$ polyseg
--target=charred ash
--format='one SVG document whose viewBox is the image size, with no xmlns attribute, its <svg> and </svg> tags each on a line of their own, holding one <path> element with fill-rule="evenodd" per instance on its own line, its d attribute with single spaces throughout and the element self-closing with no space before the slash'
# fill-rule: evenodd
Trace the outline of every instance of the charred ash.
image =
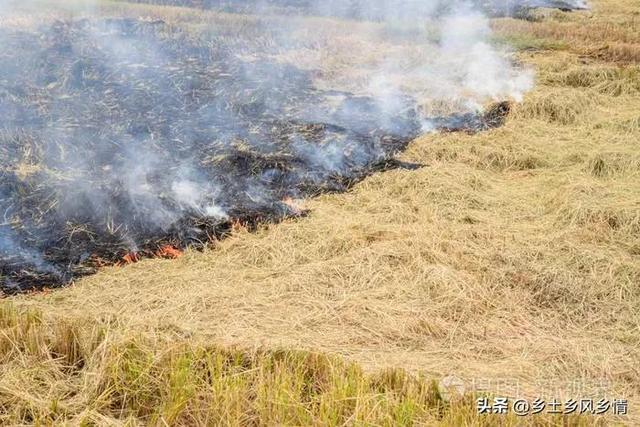
<svg viewBox="0 0 640 427">
<path fill-rule="evenodd" d="M 504 17 L 527 18 L 527 12 L 534 9 L 557 9 L 566 12 L 585 10 L 590 8 L 585 0 L 495 0 L 478 0 L 479 6 L 487 13 L 495 17 Z"/>
<path fill-rule="evenodd" d="M 395 107 L 392 121 L 381 119 L 383 112 L 374 99 L 343 92 L 316 89 L 308 72 L 263 58 L 256 61 L 241 59 L 224 43 L 199 41 L 162 22 L 148 22 L 126 19 L 60 21 L 37 32 L 3 32 L 0 37 L 5 44 L 0 62 L 0 294 L 65 285 L 76 277 L 93 273 L 98 267 L 195 246 L 200 247 L 225 236 L 235 223 L 254 225 L 302 214 L 283 200 L 345 189 L 375 171 L 410 166 L 393 159 L 422 129 L 414 101 L 408 97 Z M 505 103 L 485 116 L 463 115 L 434 119 L 436 127 L 448 130 L 476 131 L 500 125 L 509 108 Z"/>
</svg>

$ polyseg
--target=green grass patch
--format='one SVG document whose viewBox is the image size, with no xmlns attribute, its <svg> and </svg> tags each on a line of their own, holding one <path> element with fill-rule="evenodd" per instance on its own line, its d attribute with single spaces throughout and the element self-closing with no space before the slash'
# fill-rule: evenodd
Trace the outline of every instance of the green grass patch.
<svg viewBox="0 0 640 427">
<path fill-rule="evenodd" d="M 516 34 L 494 35 L 493 42 L 498 45 L 507 46 L 519 51 L 525 51 L 532 50 L 541 51 L 545 50 L 554 51 L 561 51 L 568 50 L 569 46 L 566 42 L 560 40 L 556 40 L 548 38 L 540 38 L 527 34 L 521 33 L 523 34 Z"/>
</svg>

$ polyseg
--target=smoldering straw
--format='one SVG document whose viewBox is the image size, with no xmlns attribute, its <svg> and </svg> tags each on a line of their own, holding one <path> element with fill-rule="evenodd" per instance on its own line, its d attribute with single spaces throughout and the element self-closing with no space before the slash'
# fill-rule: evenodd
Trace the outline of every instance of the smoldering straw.
<svg viewBox="0 0 640 427">
<path fill-rule="evenodd" d="M 373 172 L 406 165 L 394 159 L 428 125 L 434 129 L 475 131 L 501 125 L 510 104 L 502 103 L 485 114 L 472 108 L 448 117 L 424 117 L 415 98 L 393 85 L 363 93 L 315 87 L 313 73 L 263 55 L 254 60 L 244 60 L 238 51 L 252 48 L 219 40 L 200 39 L 160 21 L 94 18 L 54 22 L 35 31 L 0 30 L 0 163 L 1 167 L 0 196 L 0 287 L 6 292 L 61 285 L 104 264 L 117 263 L 125 254 L 152 255 L 161 247 L 202 246 L 227 234 L 233 222 L 240 221 L 250 226 L 302 214 L 282 200 L 309 196 L 328 191 L 343 191 Z M 474 9 L 464 9 L 461 16 L 472 16 L 482 29 L 459 41 L 460 50 L 482 48 L 493 60 L 493 78 L 516 79 L 522 74 L 485 43 L 481 15 Z M 512 86 L 499 86 L 489 98 L 509 97 Z M 384 76 L 385 68 L 373 71 Z"/>
<path fill-rule="evenodd" d="M 10 290 L 65 283 L 73 277 L 92 271 L 95 265 L 114 262 L 130 251 L 151 252 L 161 245 L 201 245 L 225 234 L 231 218 L 251 223 L 280 219 L 297 213 L 281 200 L 326 191 L 340 191 L 391 159 L 419 129 L 409 104 L 395 135 L 375 128 L 366 133 L 352 131 L 330 121 L 340 122 L 341 110 L 326 115 L 327 122 L 307 122 L 296 116 L 309 116 L 308 107 L 322 105 L 324 93 L 313 88 L 305 72 L 270 62 L 244 63 L 218 45 L 195 45 L 164 24 L 123 20 L 59 22 L 37 34 L 4 35 L 14 53 L 0 68 L 5 73 L 16 69 L 27 70 L 19 75 L 3 76 L 2 81 L 13 81 L 2 88 L 3 127 L 1 161 L 3 168 L 0 205 L 4 214 L 1 260 L 3 287 Z M 377 114 L 373 100 L 343 94 L 346 104 L 370 119 Z M 135 44 L 135 55 L 117 50 Z M 277 80 L 287 82 L 276 91 L 270 90 Z M 34 55 L 26 57 L 17 46 L 25 48 Z M 284 106 L 300 105 L 287 114 Z"/>
</svg>

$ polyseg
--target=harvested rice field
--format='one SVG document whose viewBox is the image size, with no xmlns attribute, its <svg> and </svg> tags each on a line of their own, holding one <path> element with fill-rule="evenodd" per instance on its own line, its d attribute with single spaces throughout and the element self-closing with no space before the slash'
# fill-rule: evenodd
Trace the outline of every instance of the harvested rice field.
<svg viewBox="0 0 640 427">
<path fill-rule="evenodd" d="M 587 10 L 532 9 L 514 11 L 433 1 L 433 8 L 372 8 L 313 8 L 315 2 L 281 2 L 256 9 L 241 2 L 179 2 L 147 3 L 61 0 L 0 3 L 0 208 L 0 425 L 634 425 L 640 423 L 640 6 L 635 0 L 591 0 Z M 612 405 L 603 415 L 590 410 L 522 416 L 478 411 L 481 397 L 535 400 L 604 399 Z"/>
</svg>

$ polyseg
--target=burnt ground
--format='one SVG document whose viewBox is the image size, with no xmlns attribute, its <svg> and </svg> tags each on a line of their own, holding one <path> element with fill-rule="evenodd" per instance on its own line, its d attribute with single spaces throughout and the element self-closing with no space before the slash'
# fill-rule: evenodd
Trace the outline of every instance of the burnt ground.
<svg viewBox="0 0 640 427">
<path fill-rule="evenodd" d="M 408 97 L 397 100 L 394 112 L 383 110 L 375 99 L 337 91 L 319 90 L 313 86 L 312 73 L 266 59 L 242 59 L 222 40 L 200 41 L 162 22 L 147 22 L 124 19 L 114 20 L 59 22 L 35 32 L 0 33 L 0 208 L 0 291 L 7 293 L 64 285 L 77 277 L 93 273 L 99 266 L 117 263 L 126 255 L 151 256 L 166 245 L 180 249 L 190 246 L 200 247 L 225 236 L 235 222 L 254 225 L 303 214 L 282 200 L 312 196 L 323 192 L 342 191 L 374 172 L 399 167 L 412 167 L 394 159 L 422 129 L 415 102 Z M 503 103 L 484 116 L 465 115 L 433 119 L 439 129 L 474 131 L 501 125 L 509 106 Z"/>
</svg>

